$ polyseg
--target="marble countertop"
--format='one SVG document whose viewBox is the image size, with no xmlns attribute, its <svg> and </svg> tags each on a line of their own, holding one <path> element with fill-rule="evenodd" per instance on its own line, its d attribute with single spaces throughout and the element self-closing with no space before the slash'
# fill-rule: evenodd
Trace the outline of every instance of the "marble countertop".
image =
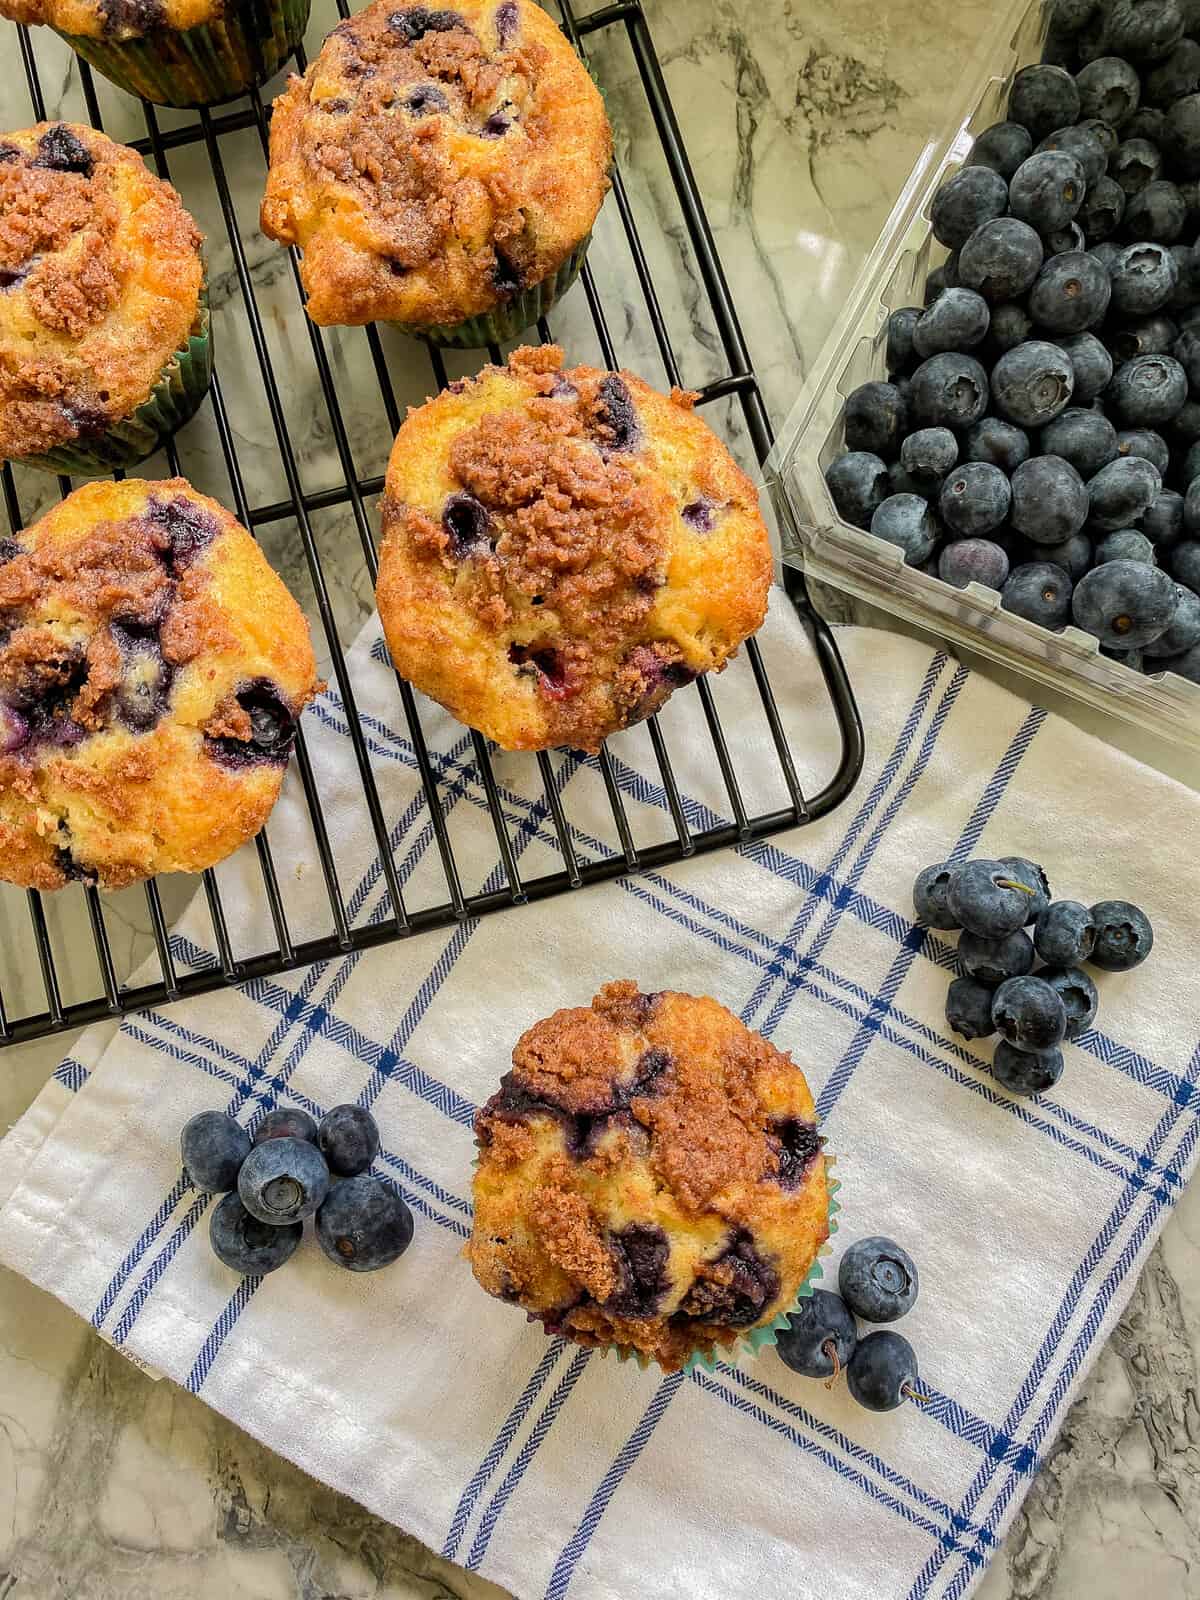
<svg viewBox="0 0 1200 1600">
<path fill-rule="evenodd" d="M 13 1276 L 0 1272 L 0 1600 L 395 1600 L 453 1595 L 479 1600 L 492 1589 L 308 1478 L 169 1383 L 153 1384 L 56 1303 Z M 646 0 L 647 12 L 774 423 L 780 424 L 923 140 L 936 123 L 994 9 L 986 0 L 937 7 L 909 0 L 764 0 L 753 9 L 731 0 Z M 1200 1202 L 1195 1187 L 1181 1203 L 980 1593 L 988 1600 L 1106 1600 L 1138 1587 L 1162 1600 L 1200 1595 Z M 227 158 L 240 231 L 306 489 L 337 483 L 339 468 L 286 258 L 256 228 L 262 157 L 251 129 Z M 172 151 L 171 174 L 208 234 L 221 377 L 253 504 L 286 497 L 276 441 L 249 355 L 249 334 L 228 239 L 201 150 Z M 597 61 L 639 217 L 670 216 L 669 186 L 629 51 L 618 36 L 597 44 Z M 686 251 L 669 221 L 650 245 L 688 383 L 719 374 L 721 358 Z M 361 333 L 333 331 L 326 340 L 360 474 L 380 473 L 391 438 Z M 622 361 L 660 380 L 662 371 L 614 229 L 600 232 L 593 257 Z M 339 631 L 348 638 L 370 609 L 370 592 L 351 514 L 335 509 L 314 518 Z M 0 1061 L 0 1130 L 22 1113 L 71 1042 L 63 1037 L 6 1051 Z M 12 958 L 25 917 L 23 898 L 0 889 L 0 937 L 9 1010 L 37 1001 L 37 971 Z M 85 119 L 70 55 L 44 35 L 36 43 L 49 114 Z M 135 894 L 107 903 L 115 960 L 124 974 L 147 948 L 146 908 Z M 187 433 L 183 467 L 202 488 L 230 495 L 211 421 L 203 415 Z M 262 529 L 267 553 L 311 608 L 311 587 L 292 520 Z M 67 997 L 96 983 L 64 909 L 51 903 Z M 421 400 L 431 380 L 412 347 L 384 338 L 399 403 Z M 0 84 L 3 126 L 32 121 L 11 28 L 1 23 L 11 63 Z M 104 85 L 100 100 L 107 132 L 125 138 L 145 132 L 133 105 Z M 578 300 L 555 331 L 587 360 L 598 352 Z M 54 481 L 23 475 L 18 488 L 26 521 L 55 495 Z M 335 15 L 329 0 L 318 0 L 308 41 L 313 48 Z M 184 880 L 165 887 L 168 916 L 192 890 Z M 723 420 L 737 443 L 737 420 L 728 407 Z"/>
</svg>

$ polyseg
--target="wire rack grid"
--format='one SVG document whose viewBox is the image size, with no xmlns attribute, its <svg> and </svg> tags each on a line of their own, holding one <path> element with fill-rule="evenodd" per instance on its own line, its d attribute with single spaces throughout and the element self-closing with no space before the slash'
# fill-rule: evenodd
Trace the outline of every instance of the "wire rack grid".
<svg viewBox="0 0 1200 1600">
<path fill-rule="evenodd" d="M 559 858 L 556 870 L 522 878 L 487 743 L 471 735 L 473 774 L 486 799 L 500 870 L 500 887 L 465 888 L 447 820 L 443 770 L 429 750 L 419 697 L 397 676 L 399 706 L 431 825 L 445 891 L 420 908 L 407 906 L 362 725 L 338 611 L 314 526 L 321 513 L 336 509 L 350 515 L 366 579 L 374 586 L 378 555 L 367 503 L 383 488 L 382 472 L 360 474 L 326 336 L 303 315 L 297 251 L 285 253 L 295 296 L 290 338 L 307 350 L 316 372 L 336 471 L 324 487 L 306 487 L 272 347 L 275 333 L 260 307 L 260 264 L 250 261 L 235 205 L 227 145 L 250 129 L 266 159 L 270 110 L 257 90 L 232 107 L 172 117 L 143 102 L 145 135 L 128 140 L 168 180 L 176 153 L 204 152 L 228 248 L 252 358 L 282 476 L 283 494 L 255 504 L 222 381 L 231 352 L 219 342 L 209 406 L 233 510 L 257 536 L 277 523 L 295 526 L 318 640 L 341 699 L 365 814 L 386 888 L 386 913 L 360 925 L 350 914 L 303 725 L 295 745 L 295 761 L 328 904 L 329 930 L 311 938 L 294 935 L 280 885 L 281 869 L 266 831 L 253 844 L 274 940 L 265 948 L 238 954 L 215 871 L 202 874 L 217 959 L 193 971 L 173 953 L 163 893 L 154 879 L 140 886 L 158 976 L 131 983 L 118 968 L 102 896 L 90 886 L 60 891 L 54 901 L 81 896 L 94 955 L 94 977 L 65 994 L 44 898 L 27 890 L 23 918 L 6 930 L 5 985 L 13 962 L 36 957 L 37 994 L 12 1008 L 0 987 L 0 1046 L 403 938 L 428 929 L 585 888 L 598 881 L 756 839 L 814 820 L 836 807 L 853 786 L 862 764 L 862 729 L 835 641 L 809 604 L 802 577 L 786 567 L 782 579 L 815 653 L 841 747 L 834 771 L 818 792 L 805 795 L 759 646 L 751 639 L 745 650 L 779 770 L 785 804 L 763 811 L 747 804 L 736 733 L 726 733 L 711 686 L 703 679 L 674 697 L 694 699 L 728 800 L 728 820 L 700 829 L 689 822 L 658 716 L 645 724 L 666 802 L 667 836 L 648 843 L 636 841 L 607 749 L 597 759 L 618 843 L 600 859 L 580 859 L 548 754 L 535 756 Z M 696 387 L 701 408 L 727 401 L 760 466 L 773 444 L 768 418 L 640 0 L 622 0 L 577 18 L 571 0 L 560 0 L 560 24 L 605 89 L 591 46 L 606 34 L 623 33 L 663 157 L 673 200 L 685 242 L 723 371 Z M 619 161 L 613 172 L 613 197 L 639 300 L 667 381 L 687 388 L 651 261 L 657 245 L 647 244 Z M 403 419 L 393 364 L 378 327 L 362 330 L 390 435 Z M 592 266 L 585 265 L 581 282 L 599 355 L 610 369 L 619 366 L 610 312 Z M 37 53 L 26 29 L 16 30 L 33 116 L 44 121 L 48 110 Z M 105 127 L 97 87 L 86 64 L 78 62 L 79 85 L 92 126 Z M 4 464 L 1 485 L 12 530 L 26 525 L 14 473 Z M 442 352 L 426 347 L 432 378 L 440 390 L 450 379 Z M 181 475 L 178 441 L 165 447 L 166 467 Z M 554 342 L 554 332 L 543 319 L 536 331 L 543 342 Z M 335 0 L 341 17 L 349 14 L 348 0 Z M 58 479 L 59 493 L 70 493 L 71 479 Z"/>
</svg>

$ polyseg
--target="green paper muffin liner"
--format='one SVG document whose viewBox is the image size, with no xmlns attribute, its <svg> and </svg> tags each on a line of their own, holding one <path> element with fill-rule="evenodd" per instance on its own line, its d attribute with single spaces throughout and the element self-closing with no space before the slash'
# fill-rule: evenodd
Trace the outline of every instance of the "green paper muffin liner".
<svg viewBox="0 0 1200 1600">
<path fill-rule="evenodd" d="M 187 29 L 158 28 L 121 41 L 59 33 L 74 51 L 119 88 L 157 104 L 183 108 L 212 105 L 234 98 L 273 76 L 291 55 L 302 38 L 309 18 L 311 0 L 231 0 L 221 20 Z"/>
<path fill-rule="evenodd" d="M 456 324 L 437 325 L 396 322 L 392 324 L 401 331 L 435 345 L 448 348 L 475 349 L 514 340 L 546 314 L 574 283 L 583 265 L 590 241 L 590 235 L 572 253 L 556 273 L 524 291 L 492 312 L 475 316 Z"/>
<path fill-rule="evenodd" d="M 22 464 L 69 475 L 96 476 L 136 466 L 147 458 L 194 415 L 208 391 L 213 368 L 211 322 L 206 284 L 201 290 L 196 320 L 186 342 L 169 360 L 147 398 L 130 416 L 117 422 L 98 435 L 66 444 L 42 453 L 18 458 Z"/>
<path fill-rule="evenodd" d="M 832 1248 L 828 1238 L 820 1248 L 791 1305 L 775 1317 L 770 1323 L 747 1330 L 731 1347 L 715 1347 L 711 1352 L 695 1351 L 681 1369 L 686 1375 L 699 1367 L 711 1373 L 719 1362 L 735 1362 L 743 1355 L 756 1356 L 761 1350 L 775 1346 L 780 1331 L 786 1326 L 789 1315 L 796 1309 L 801 1299 L 810 1296 L 824 1272 L 820 1257 L 830 1255 Z M 597 1347 L 603 1356 L 615 1351 L 619 1362 L 634 1360 L 642 1370 L 652 1364 L 652 1357 L 626 1346 L 608 1345 Z M 827 1176 L 829 1232 L 831 1238 L 838 1228 L 836 1217 L 841 1208 L 834 1197 L 841 1185 L 835 1178 Z M 826 1156 L 827 1169 L 835 1164 L 836 1158 Z"/>
</svg>

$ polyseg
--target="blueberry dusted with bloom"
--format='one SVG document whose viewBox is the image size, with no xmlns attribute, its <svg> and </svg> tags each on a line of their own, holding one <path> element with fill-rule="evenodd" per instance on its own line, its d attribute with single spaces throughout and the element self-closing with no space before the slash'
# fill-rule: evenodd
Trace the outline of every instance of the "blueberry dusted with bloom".
<svg viewBox="0 0 1200 1600">
<path fill-rule="evenodd" d="M 1017 873 L 1000 860 L 978 859 L 960 865 L 952 878 L 949 890 L 949 906 L 961 926 L 984 938 L 997 939 L 1024 927 L 1029 920 L 1031 904 L 1036 902 L 1038 891 L 1023 880 L 1025 875 Z"/>
<path fill-rule="evenodd" d="M 914 330 L 913 343 L 917 355 L 924 358 L 946 351 L 963 351 L 979 345 L 989 331 L 990 313 L 986 300 L 972 288 L 948 288 L 923 313 Z M 1107 274 L 1098 269 L 1104 277 L 1107 297 Z"/>
<path fill-rule="evenodd" d="M 1130 560 L 1155 565 L 1154 546 L 1148 538 L 1136 529 L 1123 529 L 1108 534 L 1095 545 L 1095 565 L 1100 566 L 1117 560 Z"/>
<path fill-rule="evenodd" d="M 1146 657 L 1153 659 L 1178 656 L 1200 643 L 1200 596 L 1182 584 L 1176 583 L 1176 607 L 1170 624 L 1164 633 L 1144 646 Z"/>
<path fill-rule="evenodd" d="M 993 308 L 985 348 L 995 358 L 1009 350 L 1013 349 L 1034 335 L 1035 324 L 1027 309 L 1026 302 L 1005 302 Z"/>
<path fill-rule="evenodd" d="M 1063 900 L 1050 903 L 1039 915 L 1034 929 L 1034 943 L 1038 956 L 1050 966 L 1073 966 L 1089 958 L 1095 941 L 1096 929 L 1089 908 L 1076 901 Z"/>
<path fill-rule="evenodd" d="M 1082 204 L 1086 187 L 1083 168 L 1076 156 L 1060 151 L 1045 151 L 1029 157 L 1014 175 L 1009 186 L 1009 211 L 1012 216 L 1026 223 L 1043 235 L 1064 227 L 1074 219 Z"/>
<path fill-rule="evenodd" d="M 1071 611 L 1072 581 L 1065 569 L 1049 562 L 1033 562 L 1014 567 L 1001 592 L 1001 604 L 1005 610 L 1053 631 L 1061 630 L 1065 626 Z"/>
<path fill-rule="evenodd" d="M 965 538 L 977 537 L 988 533 L 1002 525 L 1008 516 L 1011 499 L 1009 480 L 999 468 L 985 463 L 968 462 L 954 469 L 944 480 L 939 499 L 939 511 L 943 522 L 953 533 Z"/>
<path fill-rule="evenodd" d="M 991 381 L 992 396 L 996 409 L 1008 420 L 1023 428 L 1043 427 L 1068 406 L 1073 395 L 1074 375 L 1072 362 L 1064 350 L 1045 341 L 1032 340 L 1003 355 L 992 370 Z"/>
<path fill-rule="evenodd" d="M 959 249 L 977 228 L 989 221 L 1004 216 L 1008 208 L 1008 186 L 1004 178 L 987 166 L 978 165 L 965 167 L 939 189 L 932 202 L 931 221 L 934 236 L 950 250 Z"/>
<path fill-rule="evenodd" d="M 1108 160 L 1108 152 L 1093 128 L 1073 124 L 1058 128 L 1041 140 L 1037 146 L 1037 153 L 1052 150 L 1064 151 L 1077 159 L 1083 169 L 1085 184 L 1088 190 L 1102 179 L 1106 171 Z"/>
<path fill-rule="evenodd" d="M 1080 114 L 1082 118 L 1098 118 L 1119 130 L 1123 123 L 1138 109 L 1141 89 L 1138 73 L 1129 63 L 1114 56 L 1104 56 L 1089 62 L 1074 78 L 1080 99 Z"/>
<path fill-rule="evenodd" d="M 1178 264 L 1170 249 L 1162 244 L 1149 241 L 1131 244 L 1118 253 L 1110 269 L 1111 295 L 1110 304 L 1113 313 L 1131 317 L 1147 316 L 1161 309 L 1170 299 L 1178 282 L 1179 272 Z"/>
<path fill-rule="evenodd" d="M 189 1119 L 181 1131 L 181 1153 L 182 1163 L 194 1185 L 203 1190 L 218 1192 L 232 1190 L 237 1186 L 239 1171 L 251 1148 L 250 1136 L 233 1118 L 222 1112 L 211 1110 L 201 1112 Z"/>
<path fill-rule="evenodd" d="M 1147 508 L 1140 519 L 1139 527 L 1156 547 L 1174 544 L 1182 538 L 1184 531 L 1184 497 L 1174 490 L 1164 489 Z"/>
<path fill-rule="evenodd" d="M 1131 426 L 1156 425 L 1171 421 L 1183 406 L 1188 396 L 1187 378 L 1179 362 L 1164 353 L 1136 357 L 1117 370 L 1105 394 L 1106 403 L 1118 418 Z"/>
<path fill-rule="evenodd" d="M 1043 1093 L 1054 1086 L 1062 1075 L 1064 1060 L 1061 1050 L 1055 1046 L 1042 1051 L 1032 1051 L 1018 1048 L 1002 1038 L 996 1045 L 992 1065 L 993 1078 L 1009 1093 L 1020 1096 L 1031 1096 Z"/>
<path fill-rule="evenodd" d="M 898 453 L 901 441 L 907 429 L 907 408 L 900 392 L 892 383 L 868 382 L 855 389 L 847 399 L 845 409 L 845 429 L 846 443 L 849 450 L 868 452 L 889 460 Z"/>
<path fill-rule="evenodd" d="M 1038 864 L 1026 858 L 1012 856 L 999 859 L 1001 864 L 1014 879 L 1028 890 L 1026 926 L 1032 926 L 1043 909 L 1051 902 L 1051 887 L 1045 870 Z"/>
<path fill-rule="evenodd" d="M 379 1180 L 368 1175 L 358 1175 L 344 1179 L 331 1190 L 317 1211 L 316 1234 L 321 1248 L 332 1261 L 352 1272 L 371 1272 L 390 1265 L 409 1247 L 414 1231 L 412 1214 L 403 1199 Z"/>
<path fill-rule="evenodd" d="M 937 572 L 940 580 L 962 590 L 973 582 L 999 592 L 1009 576 L 1010 564 L 1008 554 L 1000 545 L 984 538 L 966 538 L 947 543 L 938 557 Z"/>
<path fill-rule="evenodd" d="M 1072 599 L 1072 615 L 1078 626 L 1098 639 L 1107 648 L 1126 650 L 1140 649 L 1162 635 L 1171 624 L 1178 602 L 1177 587 L 1168 574 L 1157 568 L 1138 561 L 1116 560 L 1095 568 L 1083 577 L 1075 588 Z"/>
<path fill-rule="evenodd" d="M 954 429 L 967 429 L 985 414 L 988 405 L 989 389 L 987 373 L 979 361 L 970 355 L 954 352 L 942 352 L 923 361 L 912 376 L 911 407 L 913 421 L 921 427 L 942 426 Z"/>
<path fill-rule="evenodd" d="M 317 1136 L 317 1145 L 324 1157 L 331 1173 L 344 1177 L 357 1175 L 368 1170 L 380 1150 L 379 1128 L 370 1112 L 355 1104 L 339 1104 L 330 1109 L 320 1123 Z"/>
<path fill-rule="evenodd" d="M 1019 465 L 1031 455 L 1031 445 L 1027 434 L 1013 424 L 996 417 L 984 417 L 967 432 L 964 456 L 965 460 L 987 462 L 997 466 L 1010 478 Z"/>
<path fill-rule="evenodd" d="M 917 1270 L 909 1254 L 892 1240 L 881 1236 L 874 1236 L 854 1242 L 845 1252 L 839 1266 L 839 1290 L 844 1301 L 851 1311 L 867 1322 L 884 1323 L 896 1320 L 908 1312 L 916 1300 L 919 1286 Z"/>
<path fill-rule="evenodd" d="M 846 521 L 857 527 L 868 529 L 875 512 L 891 492 L 886 464 L 874 452 L 850 451 L 832 461 L 825 471 L 826 482 L 839 515 Z"/>
<path fill-rule="evenodd" d="M 1022 929 L 995 939 L 983 938 L 965 930 L 960 937 L 957 951 L 959 962 L 968 976 L 994 987 L 1010 977 L 1025 975 L 1031 971 L 1034 963 L 1034 943 Z"/>
<path fill-rule="evenodd" d="M 1194 590 L 1200 591 L 1200 541 L 1193 537 L 1182 540 L 1171 546 L 1167 553 L 1167 558 L 1171 574 L 1180 584 Z"/>
<path fill-rule="evenodd" d="M 1055 1048 L 1066 1035 L 1066 1011 L 1060 996 L 1044 979 L 1033 974 L 1007 979 L 996 991 L 993 1000 L 992 1016 L 997 1029 L 1009 1044 L 1022 1051 L 1044 1051 Z"/>
<path fill-rule="evenodd" d="M 1117 434 L 1117 450 L 1121 457 L 1135 456 L 1149 461 L 1162 476 L 1168 472 L 1170 460 L 1170 451 L 1161 435 L 1149 428 L 1123 429 Z"/>
<path fill-rule="evenodd" d="M 975 141 L 969 159 L 971 165 L 989 167 L 1007 181 L 1033 152 L 1033 140 L 1028 129 L 1014 119 L 995 124 L 982 132 Z"/>
<path fill-rule="evenodd" d="M 1157 498 L 1162 488 L 1161 476 L 1155 467 L 1142 457 L 1117 457 L 1092 476 L 1087 485 L 1088 517 L 1094 529 L 1105 533 L 1134 525 Z"/>
<path fill-rule="evenodd" d="M 1085 532 L 1081 532 L 1058 544 L 1039 546 L 1039 554 L 1044 558 L 1044 562 L 1057 567 L 1066 573 L 1072 585 L 1091 567 L 1093 555 L 1092 542 Z"/>
<path fill-rule="evenodd" d="M 260 1221 L 247 1210 L 236 1193 L 226 1193 L 213 1210 L 209 1222 L 209 1236 L 212 1249 L 221 1262 L 234 1271 L 247 1276 L 261 1276 L 279 1269 L 292 1257 L 301 1241 L 303 1230 L 302 1222 L 275 1226 Z"/>
<path fill-rule="evenodd" d="M 260 1221 L 274 1227 L 300 1222 L 317 1210 L 329 1189 L 329 1171 L 324 1158 L 317 1147 L 306 1140 L 285 1137 L 270 1140 L 253 1148 L 243 1163 L 238 1176 L 238 1192 L 247 1210 Z"/>
<path fill-rule="evenodd" d="M 1081 105 L 1079 89 L 1069 73 L 1057 66 L 1039 64 L 1024 68 L 1016 74 L 1010 93 L 1008 112 L 1010 120 L 1026 128 L 1034 139 L 1042 139 L 1054 129 L 1077 122 L 1081 113 Z"/>
<path fill-rule="evenodd" d="M 895 1409 L 909 1399 L 919 1396 L 919 1376 L 915 1353 L 906 1338 L 890 1330 L 876 1330 L 858 1343 L 847 1372 L 848 1389 L 855 1401 L 866 1409 L 879 1412 Z"/>
<path fill-rule="evenodd" d="M 1091 908 L 1097 934 L 1090 962 L 1104 970 L 1115 972 L 1127 971 L 1140 964 L 1149 956 L 1154 940 L 1153 928 L 1149 920 L 1139 907 L 1124 900 L 1109 900 L 1098 903 Z"/>
<path fill-rule="evenodd" d="M 1088 491 L 1078 471 L 1067 461 L 1056 455 L 1033 456 L 1014 472 L 1011 484 L 1011 525 L 1035 543 L 1044 544 L 1059 543 L 1079 531 L 1087 520 L 1089 508 Z"/>
<path fill-rule="evenodd" d="M 870 528 L 872 534 L 897 546 L 903 551 L 905 563 L 918 566 L 931 555 L 938 538 L 938 524 L 926 500 L 915 494 L 901 493 L 891 496 L 881 504 L 872 517 Z"/>
<path fill-rule="evenodd" d="M 924 428 L 909 434 L 901 445 L 900 460 L 905 470 L 915 478 L 938 483 L 952 470 L 958 459 L 958 440 L 953 432 L 946 428 Z"/>
<path fill-rule="evenodd" d="M 903 372 L 908 366 L 913 356 L 913 335 L 916 323 L 923 314 L 923 309 L 916 307 L 902 307 L 891 313 L 888 320 L 885 358 L 888 372 L 892 375 Z"/>
<path fill-rule="evenodd" d="M 840 1296 L 822 1289 L 814 1289 L 812 1293 L 801 1298 L 796 1309 L 788 1314 L 786 1326 L 779 1330 L 776 1342 L 776 1352 L 788 1368 L 805 1377 L 824 1379 L 834 1378 L 848 1366 L 858 1342 L 858 1330 L 854 1317 Z"/>
<path fill-rule="evenodd" d="M 1124 214 L 1124 229 L 1137 237 L 1169 245 L 1179 239 L 1187 220 L 1187 208 L 1182 195 L 1176 185 L 1166 180 L 1158 180 L 1149 184 L 1128 199 Z"/>
<path fill-rule="evenodd" d="M 1073 405 L 1051 421 L 1042 431 L 1041 446 L 1044 456 L 1060 458 L 1069 464 L 1082 479 L 1088 480 L 1119 453 L 1117 432 L 1113 425 L 1102 412 Z"/>
<path fill-rule="evenodd" d="M 252 1143 L 257 1146 L 271 1139 L 283 1137 L 292 1137 L 315 1143 L 317 1135 L 317 1123 L 308 1113 L 299 1108 L 289 1107 L 278 1107 L 266 1113 L 254 1131 Z"/>
<path fill-rule="evenodd" d="M 1036 229 L 1014 216 L 1005 216 L 986 223 L 975 231 L 961 249 L 958 264 L 958 274 L 962 285 L 977 290 L 992 305 L 1016 300 L 1030 288 L 1037 276 L 1044 258 L 1044 247 Z"/>
<path fill-rule="evenodd" d="M 918 873 L 913 889 L 913 902 L 918 919 L 930 927 L 942 930 L 954 930 L 963 926 L 951 906 L 950 895 L 951 887 L 958 868 L 955 863 L 943 862 L 928 866 Z"/>
<path fill-rule="evenodd" d="M 1045 967 L 1037 974 L 1056 991 L 1063 1003 L 1067 1018 L 1065 1039 L 1075 1041 L 1094 1022 L 1099 1006 L 1099 997 L 1096 985 L 1088 974 L 1076 965 L 1062 967 Z"/>
<path fill-rule="evenodd" d="M 1126 197 L 1132 197 L 1160 177 L 1162 166 L 1162 155 L 1157 145 L 1144 137 L 1131 137 L 1122 141 L 1108 159 L 1108 172 Z"/>
<path fill-rule="evenodd" d="M 985 1038 L 994 1034 L 996 1030 L 992 1017 L 992 1003 L 995 986 L 971 977 L 960 977 L 953 980 L 949 986 L 946 1003 L 946 1018 L 951 1029 L 967 1039 Z"/>
<path fill-rule="evenodd" d="M 1111 281 L 1104 267 L 1084 250 L 1073 250 L 1051 256 L 1043 265 L 1029 295 L 1029 309 L 1037 324 L 1053 333 L 1067 335 L 1084 331 L 1100 322 L 1107 311 L 1111 295 Z"/>
<path fill-rule="evenodd" d="M 1075 220 L 1083 232 L 1086 244 L 1091 246 L 1110 238 L 1121 225 L 1126 205 L 1126 196 L 1120 186 L 1112 177 L 1103 176 L 1094 184 L 1090 184 Z"/>
</svg>

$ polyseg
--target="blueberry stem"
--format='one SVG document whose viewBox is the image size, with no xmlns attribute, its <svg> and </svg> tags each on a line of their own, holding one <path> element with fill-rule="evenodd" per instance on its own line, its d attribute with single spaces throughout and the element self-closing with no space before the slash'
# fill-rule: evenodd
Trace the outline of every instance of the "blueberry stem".
<svg viewBox="0 0 1200 1600">
<path fill-rule="evenodd" d="M 911 1383 L 905 1382 L 901 1387 L 901 1394 L 912 1401 L 919 1403 L 930 1403 L 932 1397 L 917 1390 L 913 1387 Z"/>
<path fill-rule="evenodd" d="M 831 1338 L 823 1342 L 821 1350 L 833 1364 L 833 1372 L 825 1382 L 825 1386 L 828 1391 L 832 1391 L 842 1372 L 842 1368 L 839 1360 L 835 1341 Z"/>
<path fill-rule="evenodd" d="M 1023 893 L 1029 896 L 1035 896 L 1036 890 L 1026 885 L 1010 879 L 1000 879 L 996 881 L 998 887 L 1015 890 Z"/>
</svg>

